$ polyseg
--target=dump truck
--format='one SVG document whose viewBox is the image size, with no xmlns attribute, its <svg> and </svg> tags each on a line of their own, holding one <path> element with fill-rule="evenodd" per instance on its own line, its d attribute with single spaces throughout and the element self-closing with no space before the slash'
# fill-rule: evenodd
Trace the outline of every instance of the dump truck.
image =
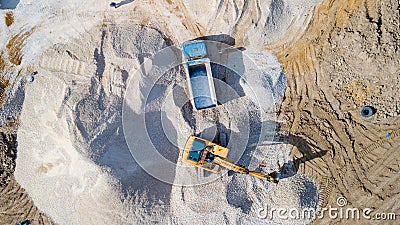
<svg viewBox="0 0 400 225">
<path fill-rule="evenodd" d="M 211 67 L 210 60 L 207 56 L 207 50 L 205 42 L 200 40 L 190 40 L 182 43 L 183 64 L 184 66 L 187 80 L 187 84 L 189 92 L 189 97 L 193 107 L 196 110 L 200 110 L 214 107 L 217 105 L 217 101 L 212 72 Z"/>
<path fill-rule="evenodd" d="M 188 138 L 183 153 L 182 161 L 189 164 L 200 168 L 210 172 L 216 173 L 220 172 L 221 167 L 243 174 L 247 174 L 254 177 L 274 183 L 278 183 L 280 178 L 280 172 L 273 172 L 269 174 L 265 174 L 255 171 L 251 171 L 243 166 L 235 164 L 233 161 L 227 158 L 229 152 L 229 148 L 223 147 L 210 141 L 201 138 L 193 135 Z"/>
</svg>

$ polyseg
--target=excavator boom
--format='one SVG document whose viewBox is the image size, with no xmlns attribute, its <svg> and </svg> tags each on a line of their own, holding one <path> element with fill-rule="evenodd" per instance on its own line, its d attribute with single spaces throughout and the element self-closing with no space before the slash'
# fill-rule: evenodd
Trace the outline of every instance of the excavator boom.
<svg viewBox="0 0 400 225">
<path fill-rule="evenodd" d="M 248 174 L 254 177 L 264 180 L 270 181 L 274 183 L 278 183 L 279 179 L 279 174 L 277 173 L 265 174 L 258 172 L 254 171 L 250 171 L 246 168 L 242 166 L 238 165 L 237 165 L 231 161 L 230 160 L 219 157 L 215 157 L 214 160 L 215 163 L 230 170 L 243 174 Z"/>
<path fill-rule="evenodd" d="M 221 157 L 215 157 L 213 162 L 223 167 L 236 172 L 243 174 L 249 174 L 249 170 L 248 169 L 241 166 L 237 165 L 231 161 L 227 159 L 225 159 Z"/>
</svg>

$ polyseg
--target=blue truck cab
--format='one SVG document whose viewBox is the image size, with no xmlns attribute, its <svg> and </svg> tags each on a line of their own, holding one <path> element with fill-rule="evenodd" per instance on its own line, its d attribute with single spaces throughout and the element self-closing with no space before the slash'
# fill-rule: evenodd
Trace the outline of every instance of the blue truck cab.
<svg viewBox="0 0 400 225">
<path fill-rule="evenodd" d="M 188 83 L 189 95 L 190 100 L 195 110 L 198 110 L 215 107 L 217 105 L 217 101 L 211 68 L 210 59 L 206 57 L 207 53 L 206 45 L 203 41 L 199 40 L 193 40 L 182 43 L 182 50 L 184 62 L 184 66 Z"/>
</svg>

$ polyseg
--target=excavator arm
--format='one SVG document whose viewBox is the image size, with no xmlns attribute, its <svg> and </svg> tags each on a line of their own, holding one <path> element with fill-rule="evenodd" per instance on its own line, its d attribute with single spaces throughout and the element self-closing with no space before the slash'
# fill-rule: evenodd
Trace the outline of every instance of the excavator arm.
<svg viewBox="0 0 400 225">
<path fill-rule="evenodd" d="M 233 171 L 243 174 L 248 174 L 252 176 L 260 179 L 269 181 L 274 183 L 278 183 L 280 178 L 279 173 L 275 172 L 273 172 L 269 174 L 265 174 L 258 172 L 254 171 L 250 171 L 250 170 L 242 166 L 236 164 L 232 161 L 223 157 L 215 156 L 213 162 L 214 160 L 214 163 Z"/>
<path fill-rule="evenodd" d="M 228 159 L 217 156 L 215 156 L 213 161 L 214 163 L 226 168 L 233 171 L 243 174 L 249 174 L 249 170 L 247 168 L 237 165 L 230 160 Z"/>
</svg>

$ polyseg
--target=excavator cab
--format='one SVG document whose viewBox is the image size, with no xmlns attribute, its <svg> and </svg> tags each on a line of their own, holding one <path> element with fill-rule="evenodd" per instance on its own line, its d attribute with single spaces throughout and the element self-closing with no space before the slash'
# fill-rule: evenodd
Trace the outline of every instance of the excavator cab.
<svg viewBox="0 0 400 225">
<path fill-rule="evenodd" d="M 218 173 L 222 166 L 230 170 L 243 174 L 247 174 L 260 179 L 268 181 L 274 183 L 278 183 L 280 178 L 280 173 L 275 171 L 269 174 L 265 174 L 255 171 L 251 171 L 243 166 L 237 165 L 231 160 L 227 159 L 227 156 L 229 152 L 229 149 L 216 144 L 210 141 L 200 138 L 196 136 L 190 136 L 184 148 L 182 160 L 184 162 L 203 169 L 214 173 Z"/>
<path fill-rule="evenodd" d="M 192 165 L 217 174 L 220 170 L 220 165 L 215 163 L 215 157 L 222 157 L 224 158 L 228 156 L 229 149 L 216 144 L 207 140 L 200 138 L 196 136 L 190 136 L 185 146 L 183 154 L 183 162 L 187 163 Z"/>
</svg>

